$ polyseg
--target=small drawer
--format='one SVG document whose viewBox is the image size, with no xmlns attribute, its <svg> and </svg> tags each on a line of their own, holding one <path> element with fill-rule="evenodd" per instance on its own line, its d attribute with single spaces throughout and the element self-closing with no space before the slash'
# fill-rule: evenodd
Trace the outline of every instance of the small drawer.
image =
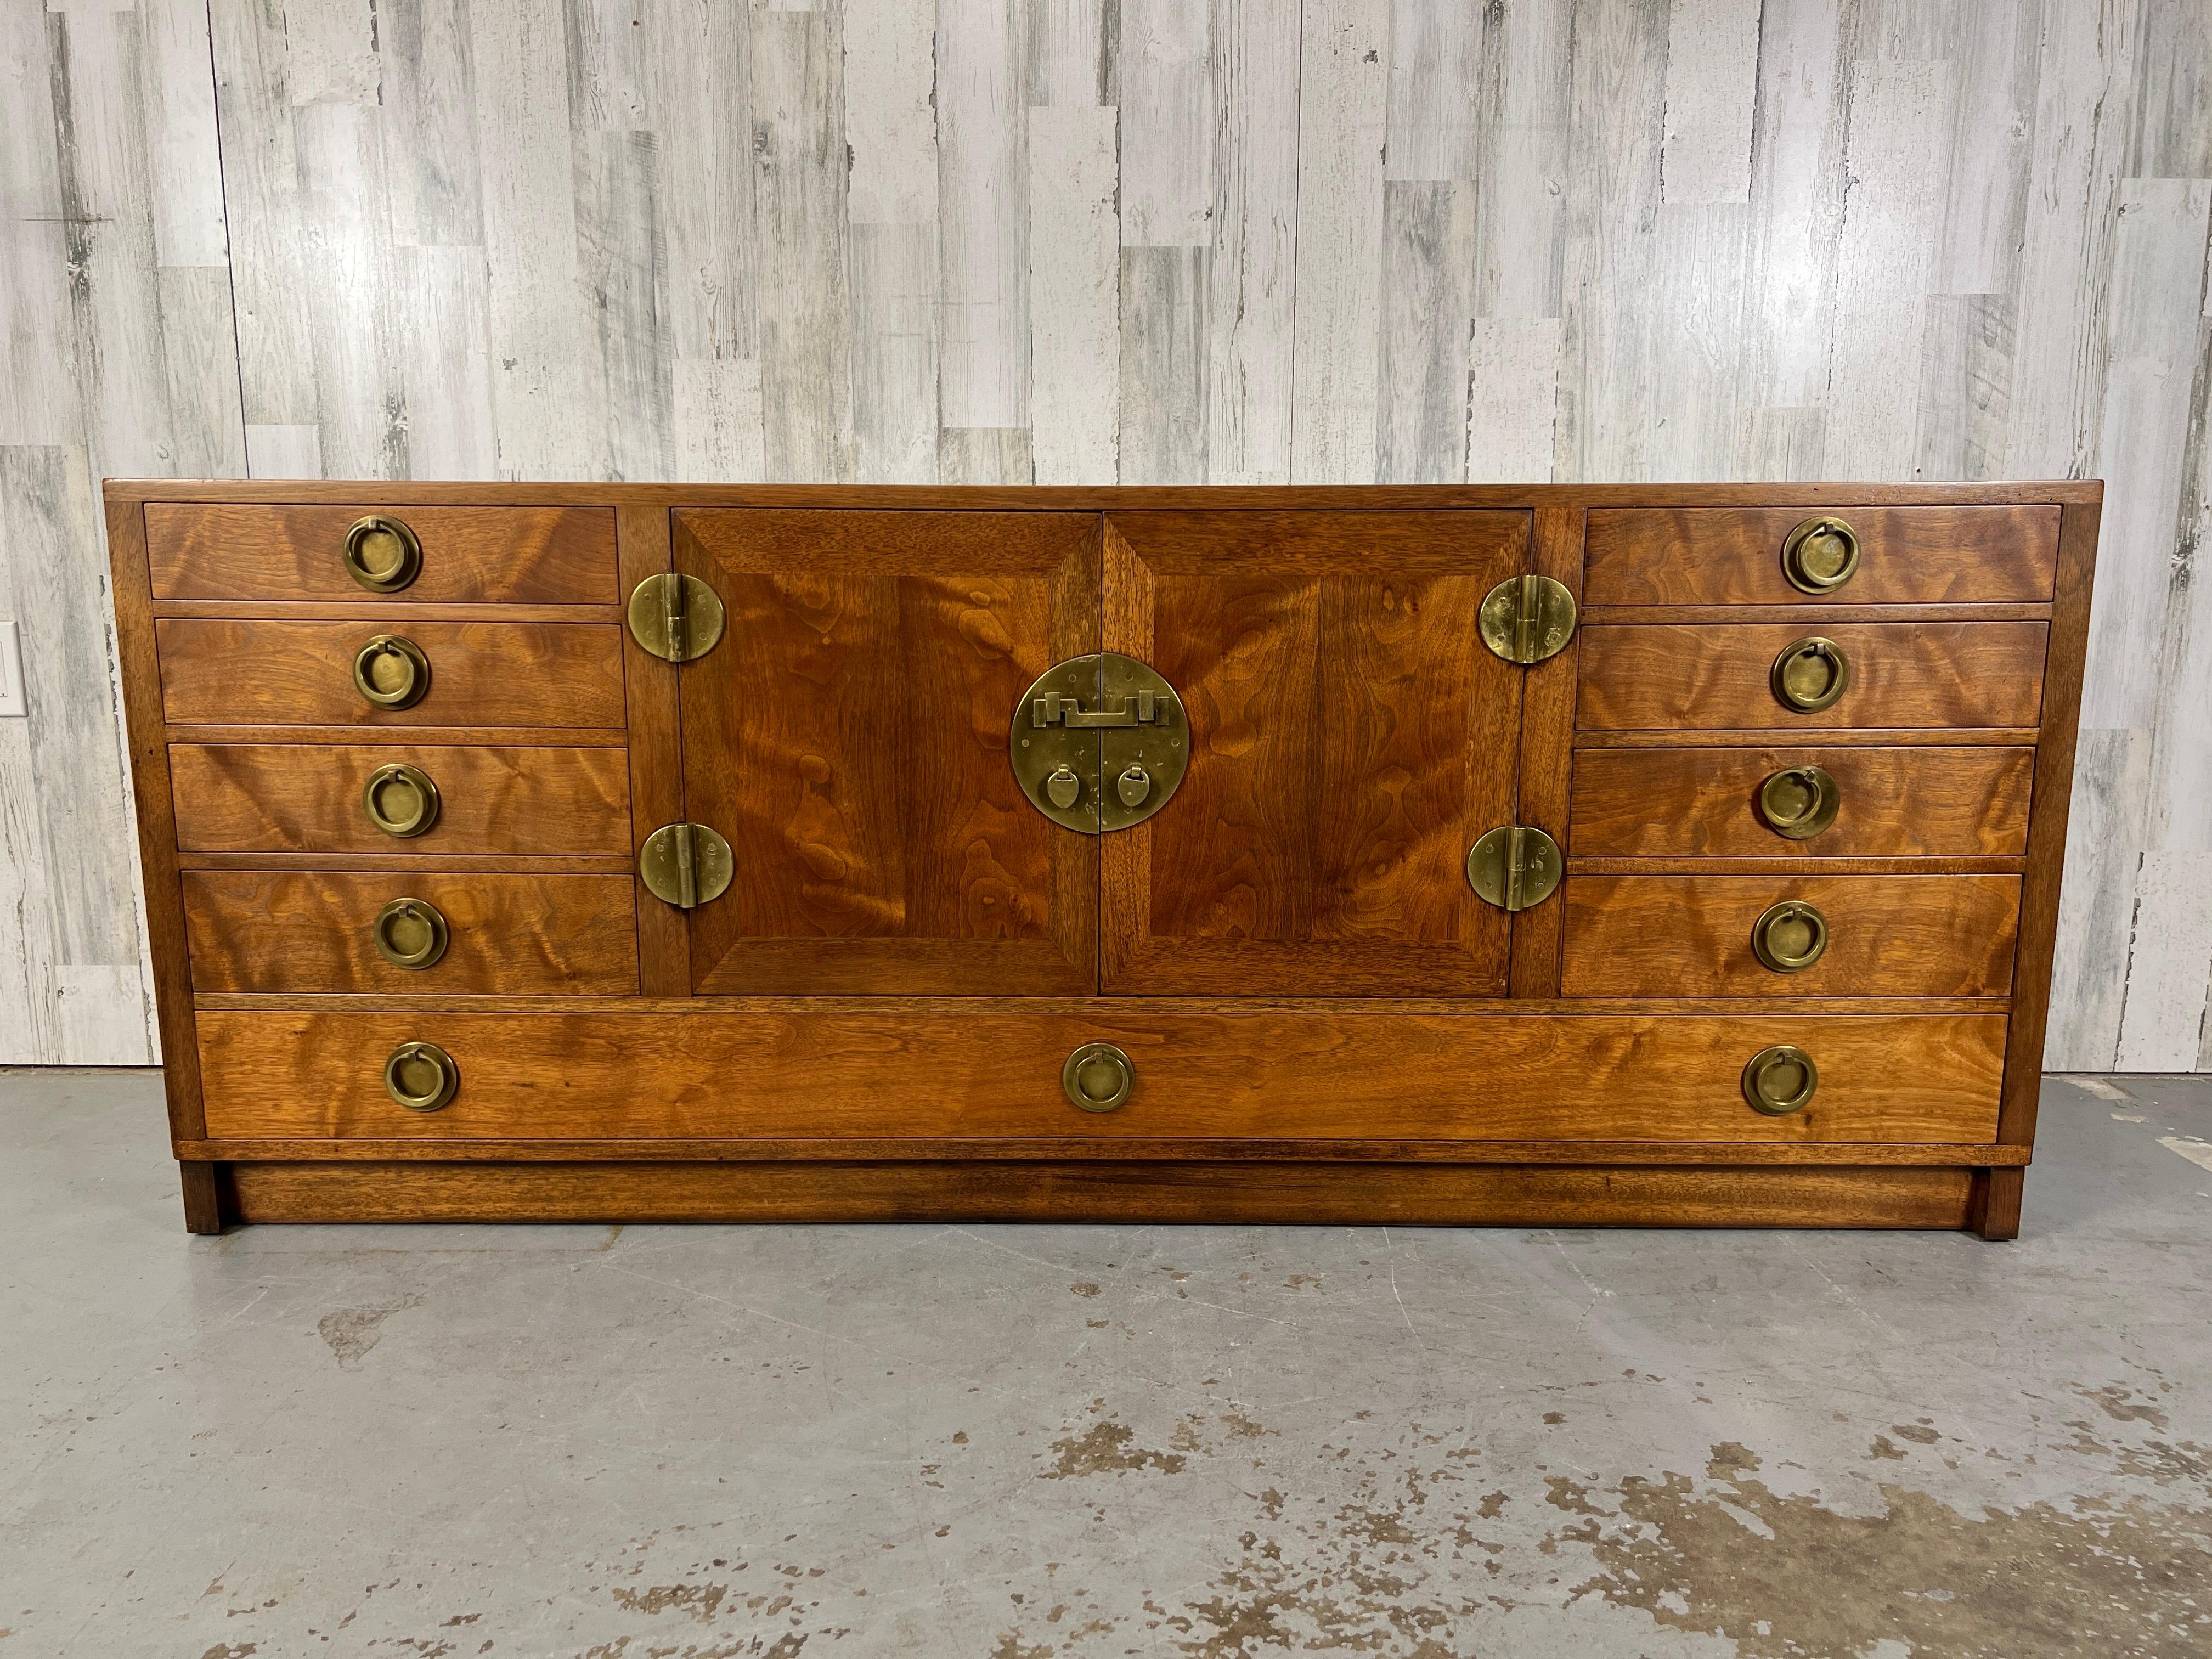
<svg viewBox="0 0 2212 1659">
<path fill-rule="evenodd" d="M 2027 728 L 2039 723 L 2047 626 L 2039 622 L 1839 623 L 1595 625 L 1582 631 L 1577 725 L 1582 730 Z M 1826 692 L 1835 694 L 1823 706 L 1809 706 Z M 1799 702 L 1784 701 L 1784 686 Z"/>
<path fill-rule="evenodd" d="M 2003 997 L 2010 990 L 2021 885 L 2016 875 L 1779 877 L 1570 875 L 1565 884 L 1563 994 L 1571 997 L 1863 996 L 1877 997 Z"/>
<path fill-rule="evenodd" d="M 1848 1017 L 1426 1015 L 925 1015 L 693 1012 L 676 1014 L 449 1013 L 429 1008 L 417 1013 L 204 1011 L 198 1025 L 210 1137 L 389 1138 L 442 1140 L 777 1138 L 815 1142 L 819 1156 L 852 1155 L 837 1143 L 939 1138 L 1115 1140 L 1602 1140 L 1878 1144 L 1989 1142 L 1996 1129 L 2006 1020 L 2000 1015 Z M 1125 1102 L 1115 1109 L 1079 1110 L 1066 1091 L 1062 1066 L 1082 1045 L 1104 1042 L 1123 1049 L 1134 1071 Z M 1776 1114 L 1749 1103 L 1746 1068 L 1776 1046 L 1798 1048 L 1814 1063 L 1816 1086 L 1797 1109 Z M 404 1088 L 425 1103 L 453 1086 L 434 1109 L 409 1109 L 386 1087 L 386 1066 L 401 1054 Z"/>
<path fill-rule="evenodd" d="M 193 871 L 182 875 L 193 987 L 204 993 L 635 995 L 638 988 L 635 882 L 624 876 L 369 874 L 309 872 Z"/>
<path fill-rule="evenodd" d="M 301 622 L 256 619 L 168 619 L 156 623 L 166 719 L 173 723 L 617 728 L 625 724 L 622 629 L 615 624 L 404 622 L 383 630 L 372 622 Z M 380 705 L 356 684 L 360 673 L 388 696 L 411 696 L 411 701 Z"/>
<path fill-rule="evenodd" d="M 179 744 L 168 749 L 179 849 L 190 853 L 374 853 L 538 856 L 628 856 L 633 849 L 627 750 L 620 747 L 506 747 L 406 744 L 349 745 Z"/>
<path fill-rule="evenodd" d="M 144 509 L 152 591 L 157 599 L 318 600 L 612 605 L 619 601 L 614 512 L 609 508 L 541 507 L 475 507 L 150 503 Z"/>
<path fill-rule="evenodd" d="M 1568 854 L 1577 857 L 1849 857 L 2018 856 L 2025 854 L 2034 751 L 2026 747 L 1829 747 L 1579 750 L 1574 757 Z"/>
<path fill-rule="evenodd" d="M 2053 599 L 2060 511 L 2055 505 L 1964 507 L 1592 509 L 1587 519 L 1583 599 L 1589 605 L 2050 602 Z"/>
</svg>

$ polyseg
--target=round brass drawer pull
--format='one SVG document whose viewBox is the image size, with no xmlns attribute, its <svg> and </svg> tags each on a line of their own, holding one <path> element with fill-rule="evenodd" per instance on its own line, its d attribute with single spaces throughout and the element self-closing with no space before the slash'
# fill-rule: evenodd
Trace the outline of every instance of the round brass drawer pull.
<svg viewBox="0 0 2212 1659">
<path fill-rule="evenodd" d="M 1761 963 L 1775 972 L 1788 974 L 1801 972 L 1811 968 L 1823 955 L 1828 941 L 1828 929 L 1823 915 L 1816 907 L 1801 901 L 1787 900 L 1772 905 L 1758 918 L 1752 931 L 1752 945 Z"/>
<path fill-rule="evenodd" d="M 1850 580 L 1859 566 L 1860 542 L 1850 525 L 1838 517 L 1822 516 L 1807 520 L 1791 530 L 1782 547 L 1782 566 L 1788 580 L 1802 592 L 1819 594 L 1838 590 Z"/>
<path fill-rule="evenodd" d="M 1778 770 L 1764 779 L 1757 796 L 1758 811 L 1764 822 L 1778 835 L 1794 841 L 1810 840 L 1832 826 L 1840 808 L 1840 787 L 1832 775 L 1818 765 L 1804 765 Z"/>
<path fill-rule="evenodd" d="M 1842 696 L 1850 683 L 1849 659 L 1838 644 L 1825 637 L 1813 636 L 1796 641 L 1784 648 L 1775 660 L 1771 673 L 1771 685 L 1776 697 L 1785 707 L 1799 712 L 1814 713 L 1827 709 Z"/>
<path fill-rule="evenodd" d="M 404 709 L 420 702 L 429 688 L 431 670 L 427 657 L 416 642 L 404 636 L 380 635 L 369 639 L 355 655 L 352 677 L 357 690 L 371 705 L 391 709 Z"/>
<path fill-rule="evenodd" d="M 393 763 L 378 767 L 368 777 L 362 793 L 363 811 L 374 827 L 387 836 L 402 839 L 417 837 L 435 825 L 442 804 L 434 781 L 421 769 L 407 763 Z"/>
<path fill-rule="evenodd" d="M 396 518 L 372 514 L 359 520 L 347 530 L 342 558 L 349 574 L 359 586 L 374 592 L 386 593 L 399 591 L 413 582 L 420 572 L 422 554 L 419 540 L 409 525 Z"/>
<path fill-rule="evenodd" d="M 1818 1069 L 1808 1052 L 1791 1045 L 1775 1045 L 1759 1051 L 1745 1066 L 1741 1085 L 1746 1099 L 1754 1110 L 1772 1117 L 1790 1115 L 1802 1109 L 1812 1100 L 1818 1085 Z"/>
<path fill-rule="evenodd" d="M 396 967 L 412 971 L 426 970 L 441 959 L 449 941 L 449 927 L 441 912 L 428 901 L 408 896 L 392 900 L 380 910 L 372 926 L 372 936 L 378 952 Z"/>
<path fill-rule="evenodd" d="M 409 1041 L 394 1048 L 384 1066 L 384 1082 L 388 1093 L 398 1104 L 411 1111 L 429 1112 L 441 1109 L 453 1098 L 459 1083 L 459 1067 L 451 1054 L 435 1044 Z"/>
<path fill-rule="evenodd" d="M 1080 1046 L 1068 1056 L 1062 1071 L 1063 1089 L 1072 1103 L 1086 1111 L 1101 1113 L 1114 1110 L 1127 1102 L 1133 1085 L 1133 1065 L 1126 1053 L 1111 1043 L 1092 1042 Z"/>
</svg>

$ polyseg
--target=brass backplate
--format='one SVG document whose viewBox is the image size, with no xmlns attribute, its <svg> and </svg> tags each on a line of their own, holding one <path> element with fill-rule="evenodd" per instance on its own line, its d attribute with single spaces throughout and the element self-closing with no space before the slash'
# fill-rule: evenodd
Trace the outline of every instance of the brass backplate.
<svg viewBox="0 0 2212 1659">
<path fill-rule="evenodd" d="M 1478 626 L 1484 642 L 1493 653 L 1510 662 L 1527 665 L 1547 659 L 1564 649 L 1576 630 L 1577 611 L 1575 599 L 1565 586 L 1550 577 L 1531 574 L 1507 579 L 1492 588 L 1480 606 Z"/>
<path fill-rule="evenodd" d="M 435 824 L 442 805 L 436 783 L 424 772 L 411 764 L 398 763 L 380 766 L 371 774 L 363 788 L 362 805 L 367 817 L 378 830 L 395 838 L 406 839 L 423 835 Z"/>
<path fill-rule="evenodd" d="M 1792 642 L 1778 655 L 1770 673 L 1770 685 L 1777 700 L 1785 707 L 1802 713 L 1820 713 L 1835 704 L 1850 687 L 1851 673 L 1849 658 L 1837 641 L 1820 636 L 1811 636 Z"/>
<path fill-rule="evenodd" d="M 1741 1090 L 1747 1104 L 1763 1115 L 1772 1116 L 1788 1115 L 1803 1109 L 1813 1098 L 1819 1085 L 1819 1069 L 1808 1052 L 1794 1045 L 1782 1044 L 1762 1049 L 1747 1062 L 1741 1077 Z"/>
<path fill-rule="evenodd" d="M 1840 786 L 1831 774 L 1818 765 L 1806 764 L 1776 771 L 1762 781 L 1756 799 L 1760 818 L 1777 834 L 1795 842 L 1813 839 L 1833 825 L 1841 805 Z"/>
<path fill-rule="evenodd" d="M 735 870 L 732 848 L 724 837 L 707 825 L 681 823 L 661 827 L 647 838 L 638 859 L 639 875 L 650 893 L 667 903 L 686 910 L 717 898 L 729 888 Z"/>
<path fill-rule="evenodd" d="M 1791 974 L 1805 971 L 1816 964 L 1828 945 L 1828 930 L 1825 915 L 1817 907 L 1800 900 L 1784 900 L 1768 908 L 1755 921 L 1751 935 L 1754 953 L 1765 967 L 1777 973 Z"/>
<path fill-rule="evenodd" d="M 1523 826 L 1503 826 L 1484 834 L 1470 850 L 1466 863 L 1468 879 L 1477 894 L 1489 903 L 1509 911 L 1518 911 L 1540 902 L 1556 890 L 1563 873 L 1563 859 L 1558 843 L 1544 830 Z"/>
<path fill-rule="evenodd" d="M 1856 532 L 1847 521 L 1831 516 L 1819 516 L 1802 521 L 1786 537 L 1782 551 L 1782 562 L 1786 579 L 1802 591 L 1822 595 L 1844 586 L 1858 569 L 1861 546 Z"/>
<path fill-rule="evenodd" d="M 1096 1042 L 1081 1045 L 1070 1054 L 1063 1066 L 1062 1087 L 1070 1102 L 1086 1112 L 1102 1113 L 1116 1109 L 1127 1100 L 1133 1086 L 1133 1066 L 1126 1052 L 1112 1043 Z"/>
<path fill-rule="evenodd" d="M 349 574 L 358 585 L 371 592 L 384 593 L 397 592 L 410 585 L 421 570 L 422 549 L 415 532 L 404 520 L 385 515 L 371 514 L 360 519 L 348 530 L 341 558 Z"/>
<path fill-rule="evenodd" d="M 650 653 L 673 663 L 695 660 L 712 650 L 725 631 L 726 614 L 722 601 L 711 586 L 697 577 L 672 574 L 657 574 L 641 581 L 629 596 L 627 614 L 629 630 L 639 644 Z"/>
<path fill-rule="evenodd" d="M 1176 792 L 1188 769 L 1191 735 L 1187 714 L 1175 690 L 1155 669 L 1134 659 L 1109 652 L 1071 659 L 1054 665 L 1030 687 L 1015 711 L 1009 738 L 1010 763 L 1027 799 L 1054 823 L 1083 834 L 1097 834 L 1131 827 L 1157 813 Z"/>
</svg>

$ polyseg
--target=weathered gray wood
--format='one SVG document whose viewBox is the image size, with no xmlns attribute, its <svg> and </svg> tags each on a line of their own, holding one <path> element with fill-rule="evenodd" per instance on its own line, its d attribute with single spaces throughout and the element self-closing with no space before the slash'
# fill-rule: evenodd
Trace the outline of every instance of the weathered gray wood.
<svg viewBox="0 0 2212 1659">
<path fill-rule="evenodd" d="M 1037 483 L 1103 483 L 1118 479 L 1121 397 L 1121 265 L 1115 199 L 1117 111 L 1073 103 L 1030 111 L 1030 282 L 1032 346 L 1034 465 Z"/>
</svg>

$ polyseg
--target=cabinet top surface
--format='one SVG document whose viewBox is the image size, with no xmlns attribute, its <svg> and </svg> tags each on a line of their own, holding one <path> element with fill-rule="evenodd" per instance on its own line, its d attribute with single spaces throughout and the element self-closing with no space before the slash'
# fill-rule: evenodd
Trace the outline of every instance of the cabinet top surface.
<svg viewBox="0 0 2212 1659">
<path fill-rule="evenodd" d="M 1352 509 L 1455 507 L 1512 510 L 1562 507 L 1679 508 L 1768 506 L 2093 504 L 2101 501 L 2104 483 L 2098 480 L 1955 483 L 1727 483 L 1192 486 L 996 486 L 346 481 L 339 480 L 107 479 L 102 486 L 110 502 L 194 501 L 325 504 L 597 505 L 609 507 L 743 507 L 1071 510 L 1253 507 Z"/>
</svg>

